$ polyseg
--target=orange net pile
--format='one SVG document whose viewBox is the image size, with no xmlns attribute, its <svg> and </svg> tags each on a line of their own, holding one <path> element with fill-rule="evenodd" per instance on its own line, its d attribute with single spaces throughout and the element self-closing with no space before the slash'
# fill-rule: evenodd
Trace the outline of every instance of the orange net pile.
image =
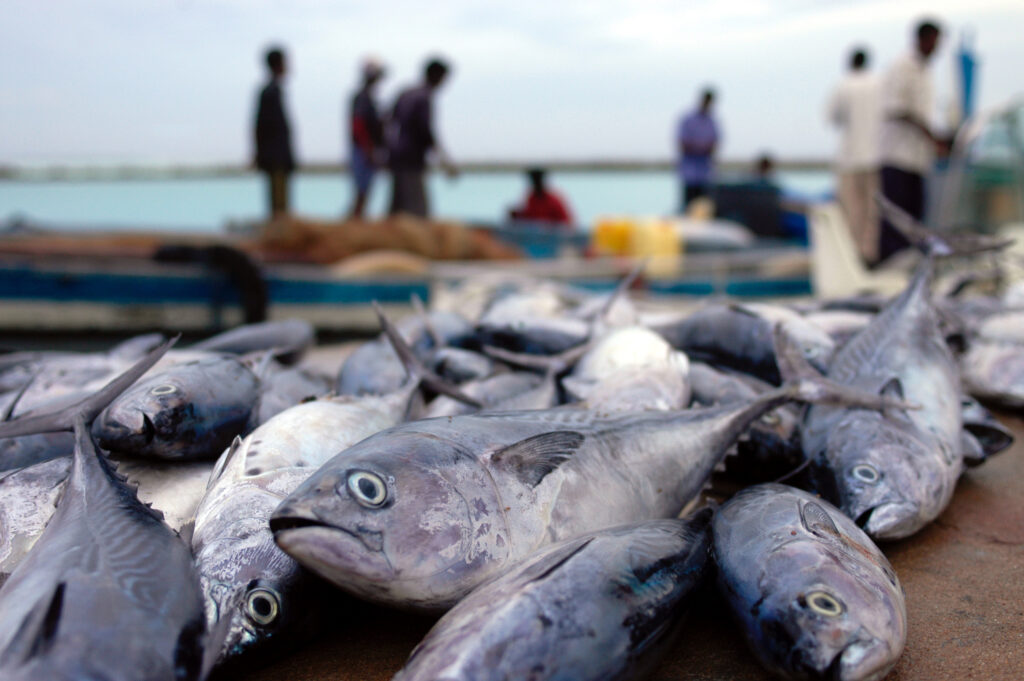
<svg viewBox="0 0 1024 681">
<path fill-rule="evenodd" d="M 496 239 L 484 230 L 469 228 L 456 222 L 424 220 L 409 216 L 397 216 L 374 222 L 351 220 L 333 222 L 287 217 L 272 221 L 266 224 L 257 240 L 257 248 L 267 260 L 290 260 L 328 264 L 333 264 L 356 254 L 383 250 L 407 252 L 431 260 L 502 260 L 522 258 L 522 253 L 518 249 Z"/>
</svg>

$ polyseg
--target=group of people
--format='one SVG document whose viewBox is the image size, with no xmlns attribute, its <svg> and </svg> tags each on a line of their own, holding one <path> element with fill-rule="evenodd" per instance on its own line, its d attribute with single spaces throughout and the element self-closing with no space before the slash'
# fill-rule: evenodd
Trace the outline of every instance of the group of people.
<svg viewBox="0 0 1024 681">
<path fill-rule="evenodd" d="M 898 230 L 878 216 L 876 197 L 879 193 L 917 219 L 924 218 L 926 181 L 936 155 L 948 152 L 951 143 L 929 124 L 934 106 L 928 64 L 938 45 L 942 33 L 936 21 L 924 20 L 915 25 L 912 49 L 896 60 L 881 79 L 870 72 L 867 50 L 856 48 L 850 57 L 849 71 L 829 98 L 828 117 L 843 133 L 836 165 L 838 173 L 837 192 L 840 204 L 862 257 L 870 265 L 877 265 L 908 245 Z M 681 117 L 676 128 L 677 168 L 681 189 L 680 212 L 684 212 L 691 201 L 709 193 L 713 177 L 713 158 L 721 137 L 719 127 L 712 114 L 716 94 L 711 88 L 700 93 L 696 107 Z"/>
<path fill-rule="evenodd" d="M 401 92 L 389 111 L 382 113 L 377 102 L 376 88 L 387 72 L 375 57 L 363 60 L 360 71 L 360 85 L 349 104 L 347 133 L 350 145 L 349 165 L 354 191 L 349 218 L 363 219 L 371 188 L 379 170 L 386 169 L 391 177 L 390 215 L 404 213 L 425 218 L 429 216 L 429 203 L 425 183 L 428 155 L 433 154 L 443 170 L 453 178 L 458 172 L 440 142 L 434 126 L 433 99 L 448 77 L 450 66 L 441 58 L 430 58 L 425 65 L 422 82 Z M 282 84 L 286 71 L 286 60 L 282 48 L 272 48 L 265 55 L 269 81 L 260 90 L 255 121 L 255 166 L 266 175 L 271 217 L 287 214 L 289 177 L 296 165 L 291 142 L 291 132 L 283 101 Z M 509 211 L 510 220 L 536 222 L 560 227 L 572 224 L 572 215 L 564 199 L 546 184 L 544 168 L 532 168 L 527 171 L 530 187 L 522 205 Z"/>
<path fill-rule="evenodd" d="M 928 63 L 938 47 L 941 31 L 936 21 L 926 20 L 918 23 L 914 30 L 912 48 L 893 62 L 881 79 L 870 71 L 867 50 L 856 48 L 850 57 L 849 71 L 829 98 L 828 117 L 843 133 L 837 161 L 839 201 L 862 257 L 870 265 L 879 264 L 908 245 L 901 233 L 885 220 L 879 221 L 875 198 L 877 191 L 919 221 L 924 217 L 926 205 L 926 181 L 936 155 L 948 153 L 951 141 L 937 132 L 930 123 L 933 110 L 933 93 Z"/>
<path fill-rule="evenodd" d="M 426 218 L 430 210 L 424 181 L 428 154 L 434 153 L 445 171 L 454 176 L 458 171 L 444 151 L 435 130 L 432 113 L 434 96 L 446 80 L 451 68 L 442 58 L 430 58 L 425 65 L 422 82 L 401 92 L 387 116 L 382 114 L 376 101 L 375 88 L 386 73 L 378 59 L 367 58 L 362 65 L 360 87 L 352 99 L 349 112 L 347 137 L 350 141 L 350 168 L 355 188 L 350 217 L 363 217 L 371 186 L 379 170 L 386 168 L 391 175 L 392 189 L 389 213 L 406 213 Z M 291 138 L 291 132 L 282 97 L 282 82 L 287 71 L 285 54 L 279 47 L 266 52 L 268 81 L 260 91 L 255 119 L 255 166 L 266 175 L 271 216 L 276 217 L 288 212 L 289 204 L 288 192 L 289 176 L 296 167 Z"/>
</svg>

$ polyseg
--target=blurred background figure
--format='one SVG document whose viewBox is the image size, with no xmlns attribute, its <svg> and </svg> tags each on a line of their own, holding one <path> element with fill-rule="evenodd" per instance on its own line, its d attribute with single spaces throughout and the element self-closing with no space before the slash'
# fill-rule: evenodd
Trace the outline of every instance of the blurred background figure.
<svg viewBox="0 0 1024 681">
<path fill-rule="evenodd" d="M 937 22 L 925 20 L 919 23 L 915 30 L 913 47 L 893 63 L 885 74 L 882 87 L 881 172 L 882 194 L 920 221 L 924 218 L 926 176 L 932 167 L 936 151 L 945 152 L 949 144 L 935 132 L 930 122 L 934 111 L 932 82 L 928 64 L 939 43 L 940 31 Z M 886 221 L 881 221 L 878 260 L 883 261 L 896 252 L 908 246 L 907 242 L 897 230 Z"/>
<path fill-rule="evenodd" d="M 757 158 L 754 168 L 754 178 L 755 182 L 767 185 L 774 185 L 775 181 L 774 175 L 775 169 L 775 163 L 773 157 L 767 153 L 763 153 Z"/>
<path fill-rule="evenodd" d="M 266 174 L 267 179 L 271 218 L 279 216 L 288 212 L 289 199 L 288 188 L 289 176 L 295 166 L 292 148 L 290 127 L 283 102 L 282 85 L 286 70 L 286 59 L 282 49 L 275 47 L 266 52 L 265 59 L 268 70 L 269 82 L 260 90 L 255 121 L 255 166 Z"/>
<path fill-rule="evenodd" d="M 433 117 L 433 97 L 447 78 L 451 67 L 438 57 L 428 61 L 424 70 L 424 80 L 422 84 L 404 90 L 396 100 L 389 123 L 388 138 L 388 162 L 392 177 L 392 194 L 389 214 L 406 213 L 425 218 L 429 216 L 429 207 L 425 185 L 425 174 L 428 153 L 432 151 L 441 166 L 450 177 L 457 175 L 457 171 L 445 152 L 435 131 Z"/>
<path fill-rule="evenodd" d="M 713 155 L 720 139 L 719 129 L 711 115 L 715 94 L 712 89 L 706 88 L 701 94 L 697 108 L 682 118 L 677 129 L 676 140 L 679 157 L 678 170 L 681 183 L 682 197 L 680 212 L 685 212 L 688 204 L 695 198 L 708 195 L 713 173 Z"/>
<path fill-rule="evenodd" d="M 878 260 L 879 227 L 875 195 L 878 191 L 879 139 L 881 124 L 881 88 L 879 80 L 868 68 L 868 57 L 865 49 L 857 48 L 851 53 L 849 69 L 830 95 L 827 106 L 827 118 L 841 132 L 840 145 L 835 161 L 837 177 L 837 196 L 851 234 L 864 261 L 871 265 Z"/>
<path fill-rule="evenodd" d="M 563 197 L 546 185 L 546 172 L 544 168 L 530 168 L 526 173 L 530 183 L 530 190 L 522 205 L 509 211 L 509 217 L 513 220 L 545 223 L 553 227 L 565 229 L 571 227 L 572 221 L 572 215 Z"/>
<path fill-rule="evenodd" d="M 361 68 L 361 86 L 351 100 L 349 121 L 350 151 L 350 170 L 354 184 L 355 194 L 349 217 L 361 219 L 364 214 L 366 204 L 376 170 L 383 163 L 385 152 L 382 120 L 379 114 L 375 98 L 376 87 L 386 72 L 380 61 L 373 57 L 367 57 L 363 62 Z"/>
</svg>

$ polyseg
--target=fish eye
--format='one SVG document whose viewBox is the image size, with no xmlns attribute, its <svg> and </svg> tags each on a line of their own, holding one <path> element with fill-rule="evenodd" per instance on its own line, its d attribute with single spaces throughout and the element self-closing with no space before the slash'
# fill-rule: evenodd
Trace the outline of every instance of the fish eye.
<svg viewBox="0 0 1024 681">
<path fill-rule="evenodd" d="M 854 477 L 863 482 L 870 484 L 874 484 L 878 482 L 881 477 L 879 473 L 873 466 L 866 464 L 858 464 L 852 468 L 851 472 Z"/>
<path fill-rule="evenodd" d="M 276 592 L 270 589 L 260 587 L 249 592 L 246 598 L 245 610 L 248 617 L 257 624 L 265 626 L 275 621 L 280 613 L 280 597 Z"/>
<path fill-rule="evenodd" d="M 837 617 L 843 613 L 844 607 L 842 603 L 836 598 L 830 594 L 824 591 L 815 591 L 808 594 L 806 598 L 806 604 L 813 612 L 829 617 Z"/>
<path fill-rule="evenodd" d="M 177 387 L 169 384 L 158 386 L 152 389 L 151 392 L 152 395 L 164 395 L 173 393 L 177 391 Z"/>
<path fill-rule="evenodd" d="M 387 499 L 387 489 L 383 480 L 376 474 L 363 471 L 356 471 L 349 474 L 347 484 L 350 493 L 360 504 L 370 507 L 380 507 Z"/>
</svg>

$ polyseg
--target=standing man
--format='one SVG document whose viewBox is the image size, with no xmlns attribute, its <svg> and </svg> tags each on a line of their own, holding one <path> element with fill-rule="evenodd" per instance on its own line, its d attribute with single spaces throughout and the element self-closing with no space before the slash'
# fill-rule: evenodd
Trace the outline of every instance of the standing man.
<svg viewBox="0 0 1024 681">
<path fill-rule="evenodd" d="M 878 169 L 879 163 L 879 133 L 881 126 L 881 87 L 879 81 L 867 68 L 868 59 L 865 49 L 855 49 L 850 59 L 849 70 L 832 93 L 828 103 L 827 116 L 831 123 L 841 130 L 841 141 L 836 163 L 839 202 L 854 241 L 864 261 L 873 265 L 878 259 L 879 230 L 875 196 L 879 187 Z"/>
<path fill-rule="evenodd" d="M 709 193 L 713 170 L 713 156 L 720 138 L 718 127 L 710 115 L 715 95 L 709 87 L 702 92 L 698 108 L 681 119 L 678 126 L 676 138 L 679 157 L 678 169 L 682 186 L 681 212 L 685 212 L 687 206 L 693 199 Z"/>
<path fill-rule="evenodd" d="M 350 114 L 350 167 L 355 189 L 355 196 L 349 217 L 359 219 L 363 217 L 366 203 L 377 166 L 381 164 L 384 151 L 383 128 L 374 97 L 374 89 L 385 73 L 383 66 L 374 57 L 368 57 L 363 63 L 361 71 L 362 75 L 361 86 L 351 101 Z"/>
<path fill-rule="evenodd" d="M 929 123 L 933 110 L 933 94 L 928 62 L 938 46 L 940 30 L 937 24 L 931 21 L 922 21 L 916 26 L 914 47 L 894 62 L 886 74 L 882 85 L 881 178 L 883 195 L 918 220 L 923 219 L 925 210 L 925 179 L 932 166 L 936 151 L 945 151 L 949 145 L 935 133 Z M 897 251 L 907 247 L 908 243 L 892 225 L 882 220 L 879 246 L 879 261 L 883 261 Z"/>
<path fill-rule="evenodd" d="M 288 182 L 290 173 L 295 167 L 291 143 L 290 126 L 284 109 L 281 86 L 286 70 L 286 63 L 283 51 L 277 47 L 267 51 L 265 58 L 271 80 L 260 91 L 255 122 L 255 165 L 267 175 L 271 219 L 288 213 Z"/>
<path fill-rule="evenodd" d="M 446 79 L 450 69 L 447 63 L 435 57 L 427 63 L 424 72 L 424 82 L 420 85 L 407 89 L 400 94 L 393 108 L 388 139 L 388 161 L 392 176 L 392 194 L 389 214 L 407 213 L 424 218 L 430 214 L 425 186 L 425 172 L 428 152 L 433 151 L 443 169 L 450 176 L 454 177 L 458 172 L 446 155 L 434 131 L 432 108 L 434 95 Z"/>
</svg>

